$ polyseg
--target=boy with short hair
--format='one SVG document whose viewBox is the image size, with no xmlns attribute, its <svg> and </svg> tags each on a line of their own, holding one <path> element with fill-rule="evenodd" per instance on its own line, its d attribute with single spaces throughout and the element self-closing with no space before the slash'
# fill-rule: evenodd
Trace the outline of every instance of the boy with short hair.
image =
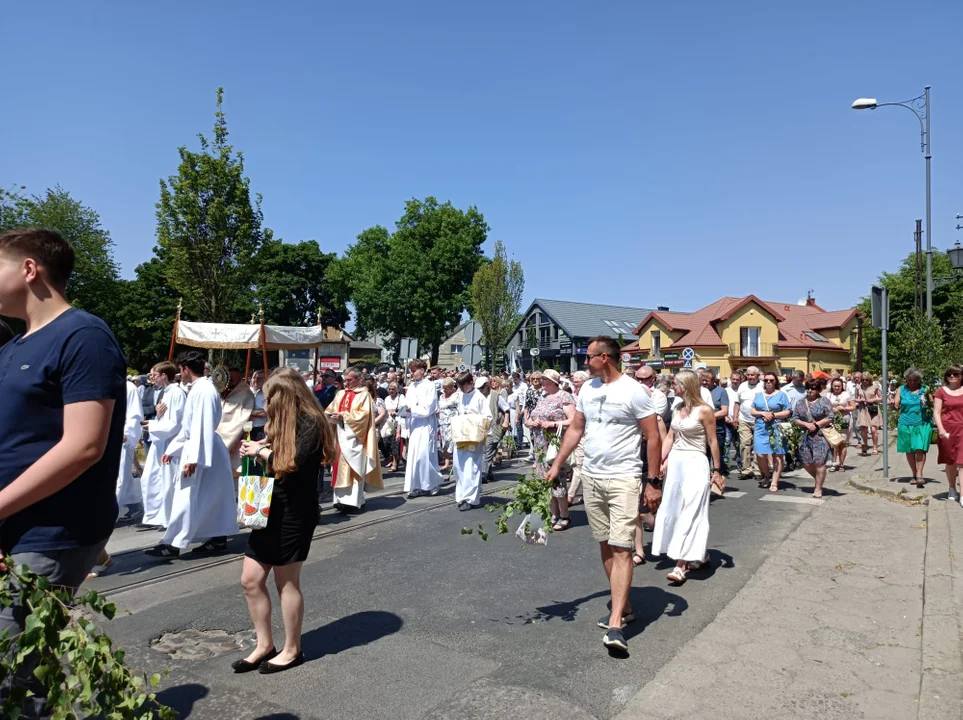
<svg viewBox="0 0 963 720">
<path fill-rule="evenodd" d="M 22 319 L 27 329 L 0 349 L 0 391 L 4 400 L 0 414 L 0 550 L 56 585 L 75 591 L 92 568 L 112 532 L 118 511 L 115 493 L 126 412 L 126 360 L 112 332 L 101 319 L 70 306 L 64 293 L 76 259 L 71 245 L 52 229 L 22 228 L 0 234 L 0 314 Z M 26 683 L 37 695 L 29 700 L 35 708 L 25 708 L 25 717 L 42 716 L 45 699 L 43 690 L 26 667 L 26 675 L 13 681 Z M 0 608 L 0 630 L 23 628 L 26 618 L 25 607 Z"/>
</svg>

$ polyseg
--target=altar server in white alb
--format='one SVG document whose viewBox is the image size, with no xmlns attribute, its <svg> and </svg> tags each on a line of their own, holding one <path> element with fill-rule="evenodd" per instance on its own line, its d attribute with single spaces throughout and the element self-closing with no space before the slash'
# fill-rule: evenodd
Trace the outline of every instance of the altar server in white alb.
<svg viewBox="0 0 963 720">
<path fill-rule="evenodd" d="M 453 463 L 456 479 L 455 500 L 460 511 L 466 511 L 480 504 L 482 472 L 485 445 L 492 416 L 489 402 L 480 390 L 490 381 L 482 375 L 475 381 L 470 372 L 464 371 L 455 378 L 460 390 L 453 420 Z M 477 439 L 474 443 L 458 442 L 457 437 Z"/>
<path fill-rule="evenodd" d="M 183 381 L 190 383 L 181 430 L 169 445 L 161 461 L 164 466 L 179 458 L 180 472 L 175 487 L 168 528 L 161 543 L 146 553 L 158 557 L 175 557 L 193 542 L 204 543 L 193 550 L 191 554 L 210 554 L 227 552 L 227 536 L 237 532 L 236 509 L 233 473 L 228 449 L 216 431 L 222 412 L 221 398 L 211 380 L 203 375 L 205 363 L 203 354 L 190 350 L 179 357 L 178 364 Z"/>
<path fill-rule="evenodd" d="M 155 388 L 156 418 L 143 423 L 151 441 L 141 480 L 141 484 L 144 506 L 144 514 L 141 525 L 152 527 L 167 527 L 171 513 L 175 484 L 180 471 L 180 459 L 173 459 L 165 466 L 161 461 L 173 439 L 179 434 L 187 400 L 187 394 L 180 384 L 173 382 L 178 369 L 172 362 L 162 362 L 152 368 L 150 378 Z"/>
<path fill-rule="evenodd" d="M 437 417 L 438 397 L 434 383 L 425 379 L 427 364 L 424 360 L 416 359 L 409 363 L 412 381 L 406 392 L 406 407 L 404 411 L 409 432 L 406 471 L 404 488 L 410 499 L 426 495 L 434 496 L 438 494 L 442 479 L 438 466 L 438 422 Z"/>
<path fill-rule="evenodd" d="M 135 515 L 142 501 L 140 484 L 133 474 L 133 468 L 136 448 L 142 435 L 143 410 L 136 386 L 129 379 L 126 384 L 126 419 L 124 429 L 124 441 L 122 446 L 119 471 L 117 480 L 116 493 L 119 507 L 127 506 L 128 511 L 125 517 Z"/>
</svg>

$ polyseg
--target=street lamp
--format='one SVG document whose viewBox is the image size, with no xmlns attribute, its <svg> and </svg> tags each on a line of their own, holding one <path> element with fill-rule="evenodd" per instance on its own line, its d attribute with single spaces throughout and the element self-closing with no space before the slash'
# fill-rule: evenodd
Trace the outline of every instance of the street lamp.
<svg viewBox="0 0 963 720">
<path fill-rule="evenodd" d="M 947 254 L 954 270 L 959 270 L 963 269 L 963 248 L 958 240 L 952 249 L 948 250 Z"/>
<path fill-rule="evenodd" d="M 931 163 L 930 132 L 930 86 L 925 86 L 923 94 L 913 99 L 902 102 L 879 102 L 874 98 L 859 98 L 852 105 L 853 110 L 874 110 L 880 107 L 891 106 L 903 107 L 913 112 L 921 123 L 921 149 L 924 154 L 926 163 L 926 270 L 926 294 L 927 318 L 932 319 L 932 292 L 933 288 L 932 267 L 931 199 L 931 176 L 930 167 Z"/>
</svg>

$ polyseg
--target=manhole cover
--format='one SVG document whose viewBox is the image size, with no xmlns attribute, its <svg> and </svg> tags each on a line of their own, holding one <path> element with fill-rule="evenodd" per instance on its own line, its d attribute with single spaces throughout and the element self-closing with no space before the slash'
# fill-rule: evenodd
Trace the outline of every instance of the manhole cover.
<svg viewBox="0 0 963 720">
<path fill-rule="evenodd" d="M 176 660 L 201 660 L 235 652 L 240 649 L 256 646 L 254 629 L 236 633 L 215 629 L 205 630 L 187 629 L 180 631 L 166 633 L 150 642 L 151 649 L 164 653 Z"/>
</svg>

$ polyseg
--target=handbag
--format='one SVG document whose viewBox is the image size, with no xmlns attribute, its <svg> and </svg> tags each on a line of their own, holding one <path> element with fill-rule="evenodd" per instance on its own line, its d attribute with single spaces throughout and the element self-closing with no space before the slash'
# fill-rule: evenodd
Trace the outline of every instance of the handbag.
<svg viewBox="0 0 963 720">
<path fill-rule="evenodd" d="M 560 426 L 554 436 L 546 436 L 548 443 L 545 455 L 545 464 L 551 466 L 554 462 L 560 449 L 564 429 Z M 575 467 L 574 457 L 575 453 L 573 451 L 568 457 L 562 465 L 562 469 L 571 469 Z M 552 437 L 557 438 L 558 443 L 552 442 Z"/>
<path fill-rule="evenodd" d="M 394 438 L 396 430 L 396 421 L 393 417 L 388 417 L 383 424 L 380 430 L 380 438 L 387 440 L 391 440 Z"/>
<path fill-rule="evenodd" d="M 832 426 L 831 425 L 824 428 L 821 428 L 820 431 L 832 448 L 838 448 L 846 444 L 846 437 Z M 809 415 L 813 422 L 816 423 L 812 413 L 810 404 L 807 398 L 806 404 Z"/>
<path fill-rule="evenodd" d="M 250 457 L 244 456 L 242 463 L 242 474 L 238 481 L 237 522 L 240 528 L 262 529 L 266 527 L 268 522 L 275 479 L 267 476 L 250 474 Z"/>
</svg>

